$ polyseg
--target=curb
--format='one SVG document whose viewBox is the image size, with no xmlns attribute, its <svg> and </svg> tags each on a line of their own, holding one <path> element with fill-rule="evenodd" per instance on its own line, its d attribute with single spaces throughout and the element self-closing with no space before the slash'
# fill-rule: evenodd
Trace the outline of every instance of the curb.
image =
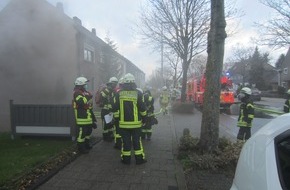
<svg viewBox="0 0 290 190">
<path fill-rule="evenodd" d="M 55 175 L 66 166 L 74 161 L 80 156 L 83 154 L 77 153 L 70 158 L 59 165 L 56 165 L 59 167 L 55 168 L 54 168 L 42 176 L 40 177 L 35 179 L 35 182 L 31 185 L 26 187 L 27 190 L 34 190 L 36 189 L 43 184 L 53 177 Z M 102 141 L 102 138 L 96 138 L 94 142 L 92 142 L 92 145 L 96 145 L 98 143 Z M 48 161 L 38 166 L 39 167 L 40 167 L 44 164 L 45 164 L 50 161 L 48 159 Z M 32 172 L 36 169 L 37 169 L 37 167 L 30 171 Z M 52 160 L 58 156 L 56 156 L 51 159 Z"/>
<path fill-rule="evenodd" d="M 172 151 L 174 156 L 174 160 L 176 172 L 176 177 L 178 188 L 178 190 L 186 190 L 188 189 L 186 185 L 185 175 L 183 169 L 183 167 L 179 161 L 177 157 L 178 155 L 178 146 L 179 146 L 177 137 L 176 132 L 174 125 L 175 127 L 174 122 L 172 114 L 170 117 L 171 121 L 171 126 L 172 136 Z"/>
</svg>

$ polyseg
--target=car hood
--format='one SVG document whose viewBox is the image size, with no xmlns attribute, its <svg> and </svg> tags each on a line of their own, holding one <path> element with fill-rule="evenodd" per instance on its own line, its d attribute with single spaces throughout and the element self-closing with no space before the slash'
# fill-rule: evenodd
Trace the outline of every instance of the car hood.
<svg viewBox="0 0 290 190">
<path fill-rule="evenodd" d="M 275 137 L 284 132 L 290 129 L 290 114 L 284 114 L 271 121 L 255 133 L 244 145 L 240 154 L 233 183 L 231 190 L 251 190 L 258 189 L 269 190 L 273 189 L 277 190 L 282 189 L 279 181 L 276 163 L 275 150 L 275 146 L 274 141 Z"/>
</svg>

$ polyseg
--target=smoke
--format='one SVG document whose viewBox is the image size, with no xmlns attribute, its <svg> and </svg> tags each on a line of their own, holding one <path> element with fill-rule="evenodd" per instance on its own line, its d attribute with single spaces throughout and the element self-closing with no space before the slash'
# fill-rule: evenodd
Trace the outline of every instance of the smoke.
<svg viewBox="0 0 290 190">
<path fill-rule="evenodd" d="M 12 99 L 17 103 L 26 104 L 70 104 L 72 97 L 73 82 L 77 75 L 77 61 L 76 30 L 75 30 L 71 19 L 44 0 L 12 0 L 0 13 L 0 78 L 1 84 L 0 103 L 2 107 L 0 114 L 0 131 L 9 129 L 9 100 Z"/>
</svg>

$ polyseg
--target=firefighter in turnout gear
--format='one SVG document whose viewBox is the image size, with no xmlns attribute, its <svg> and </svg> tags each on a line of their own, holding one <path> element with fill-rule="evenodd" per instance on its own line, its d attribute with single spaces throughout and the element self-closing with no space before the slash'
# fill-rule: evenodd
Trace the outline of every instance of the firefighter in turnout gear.
<svg viewBox="0 0 290 190">
<path fill-rule="evenodd" d="M 122 145 L 122 141 L 120 133 L 120 129 L 118 125 L 117 124 L 119 123 L 114 122 L 114 128 L 115 126 L 114 135 L 114 148 L 121 150 Z M 124 83 L 124 79 L 122 76 L 119 81 L 118 86 L 116 89 L 116 93 L 117 93 L 121 90 Z"/>
<path fill-rule="evenodd" d="M 118 81 L 119 80 L 115 77 L 111 77 L 107 83 L 106 85 L 107 87 L 101 91 L 100 103 L 101 111 L 102 126 L 103 140 L 106 141 L 112 141 L 114 137 L 113 136 L 114 128 L 114 124 L 113 122 L 109 122 L 107 123 L 105 119 L 105 116 L 109 114 L 109 115 L 112 114 L 112 107 L 113 99 L 115 91 L 114 91 L 117 85 Z"/>
<path fill-rule="evenodd" d="M 122 138 L 121 161 L 124 164 L 130 164 L 131 160 L 131 148 L 133 144 L 136 163 L 137 165 L 145 163 L 146 161 L 141 139 L 141 129 L 142 123 L 146 123 L 146 114 L 147 114 L 143 96 L 141 92 L 136 89 L 135 79 L 133 75 L 128 72 L 124 77 L 124 83 L 121 90 L 115 95 L 113 107 L 114 116 L 114 120 L 117 126 L 119 126 L 120 132 Z"/>
<path fill-rule="evenodd" d="M 252 92 L 251 93 L 251 89 L 247 87 L 243 87 L 240 91 L 240 93 L 238 96 L 238 97 L 241 101 L 240 110 L 237 125 L 240 128 L 236 139 L 244 141 L 249 139 L 251 136 L 251 130 L 252 122 L 254 118 L 254 107 L 250 97 Z"/>
<path fill-rule="evenodd" d="M 78 125 L 78 133 L 77 140 L 78 150 L 82 153 L 88 153 L 89 151 L 92 147 L 90 144 L 90 137 L 92 132 L 92 128 L 97 128 L 97 121 L 94 114 L 93 113 L 93 106 L 92 108 L 93 102 L 93 97 L 91 93 L 87 91 L 87 86 L 88 80 L 84 77 L 78 77 L 75 82 L 75 84 L 73 96 L 73 106 L 75 115 L 76 123 L 77 127 Z"/>
<path fill-rule="evenodd" d="M 144 99 L 146 107 L 147 113 L 147 119 L 146 123 L 142 126 L 142 139 L 146 139 L 150 141 L 151 140 L 152 130 L 152 125 L 153 125 L 156 118 L 155 119 L 154 112 L 154 99 L 151 95 L 151 92 L 148 90 L 147 89 L 144 93 Z"/>
<path fill-rule="evenodd" d="M 168 114 L 167 106 L 168 106 L 170 98 L 170 95 L 168 91 L 167 92 L 167 87 L 165 86 L 161 88 L 163 89 L 162 90 L 159 100 L 160 105 L 163 112 L 163 114 Z"/>
<path fill-rule="evenodd" d="M 283 109 L 285 113 L 289 113 L 290 111 L 289 107 L 290 109 L 290 89 L 287 91 L 286 100 L 284 104 L 284 109 Z"/>
</svg>

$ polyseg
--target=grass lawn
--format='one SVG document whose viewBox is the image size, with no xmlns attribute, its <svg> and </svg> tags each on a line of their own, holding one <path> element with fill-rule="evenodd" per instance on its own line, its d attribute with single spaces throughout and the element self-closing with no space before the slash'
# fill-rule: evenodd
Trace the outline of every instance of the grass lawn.
<svg viewBox="0 0 290 190">
<path fill-rule="evenodd" d="M 63 150 L 73 145 L 71 138 L 55 137 L 18 137 L 12 141 L 9 133 L 0 133 L 0 188 L 7 182 L 17 178 L 24 174 L 25 172 L 29 171 L 34 167 L 44 162 L 50 158 L 56 155 Z"/>
</svg>

